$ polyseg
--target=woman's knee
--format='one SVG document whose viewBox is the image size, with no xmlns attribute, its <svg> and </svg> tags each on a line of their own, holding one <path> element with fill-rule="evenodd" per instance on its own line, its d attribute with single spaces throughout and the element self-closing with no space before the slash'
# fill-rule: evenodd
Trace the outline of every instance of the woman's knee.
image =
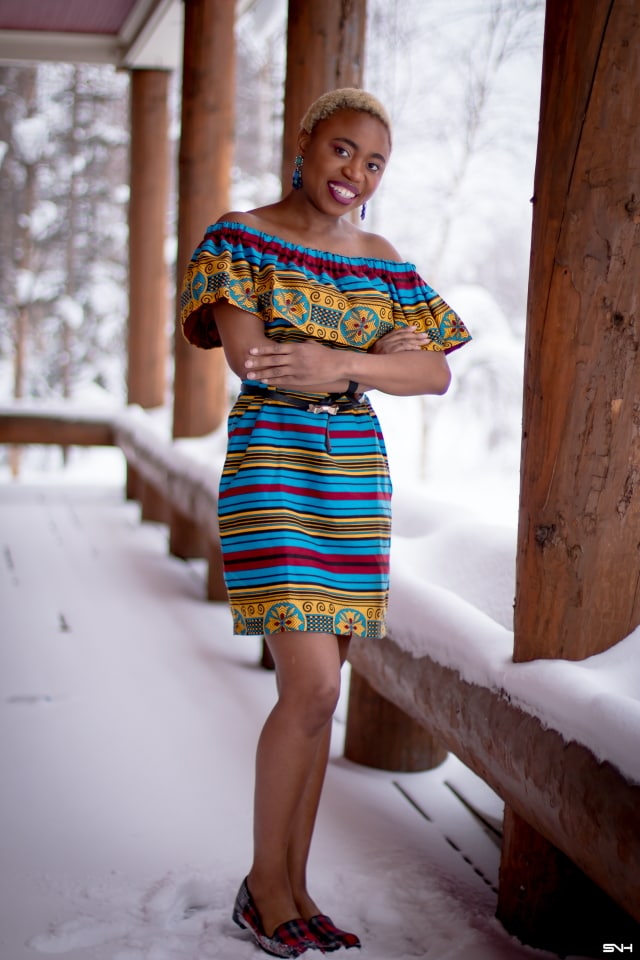
<svg viewBox="0 0 640 960">
<path fill-rule="evenodd" d="M 314 732 L 326 724 L 333 716 L 340 693 L 340 677 L 341 657 L 337 638 L 331 635 L 309 634 L 301 633 L 284 637 L 270 638 L 276 669 L 280 702 L 284 708 L 295 712 L 297 722 L 309 731 Z"/>
<path fill-rule="evenodd" d="M 282 707 L 295 715 L 295 721 L 306 733 L 314 734 L 324 727 L 331 719 L 335 711 L 340 693 L 340 682 L 339 676 L 335 678 L 323 677 L 308 678 L 305 683 L 295 687 L 282 686 L 279 698 Z"/>
</svg>

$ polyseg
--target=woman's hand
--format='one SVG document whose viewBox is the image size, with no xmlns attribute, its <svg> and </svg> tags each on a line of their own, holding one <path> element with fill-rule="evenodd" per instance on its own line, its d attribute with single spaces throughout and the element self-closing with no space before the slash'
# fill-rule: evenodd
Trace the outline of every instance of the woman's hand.
<svg viewBox="0 0 640 960">
<path fill-rule="evenodd" d="M 348 380 L 338 370 L 338 354 L 341 352 L 313 341 L 281 343 L 270 341 L 263 345 L 251 347 L 244 365 L 246 378 L 258 380 L 272 386 L 285 388 L 312 389 L 322 387 L 321 389 L 344 388 Z M 342 379 L 346 382 L 340 386 Z"/>
<path fill-rule="evenodd" d="M 399 327 L 379 338 L 367 352 L 385 355 L 402 352 L 419 350 L 428 343 L 430 339 L 426 333 L 420 332 L 411 326 L 408 327 Z"/>
</svg>

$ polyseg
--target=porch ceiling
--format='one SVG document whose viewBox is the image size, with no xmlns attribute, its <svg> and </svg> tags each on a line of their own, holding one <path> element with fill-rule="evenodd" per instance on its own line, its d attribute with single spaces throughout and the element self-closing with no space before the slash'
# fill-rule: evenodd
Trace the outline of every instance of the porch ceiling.
<svg viewBox="0 0 640 960">
<path fill-rule="evenodd" d="M 179 0 L 2 0 L 0 7 L 0 61 L 52 61 L 112 63 L 120 67 L 172 69 L 179 65 L 182 40 L 183 3 Z"/>
</svg>

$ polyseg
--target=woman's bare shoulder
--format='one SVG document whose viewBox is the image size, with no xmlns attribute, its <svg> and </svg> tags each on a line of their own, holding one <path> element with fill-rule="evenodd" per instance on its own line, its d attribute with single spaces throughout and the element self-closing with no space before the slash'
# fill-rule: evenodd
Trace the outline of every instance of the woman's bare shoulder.
<svg viewBox="0 0 640 960">
<path fill-rule="evenodd" d="M 251 211 L 247 212 L 239 211 L 231 211 L 224 214 L 217 219 L 216 223 L 238 223 L 247 226 L 256 226 L 256 218 Z"/>
<path fill-rule="evenodd" d="M 392 244 L 382 236 L 377 234 L 362 232 L 362 238 L 363 244 L 366 250 L 366 258 L 392 261 L 397 262 L 404 262 L 404 259 Z"/>
<path fill-rule="evenodd" d="M 218 222 L 226 221 L 236 223 L 253 228 L 253 229 L 269 233 L 277 233 L 282 218 L 279 215 L 280 203 L 275 203 L 243 212 L 237 211 L 232 211 L 220 217 Z"/>
</svg>

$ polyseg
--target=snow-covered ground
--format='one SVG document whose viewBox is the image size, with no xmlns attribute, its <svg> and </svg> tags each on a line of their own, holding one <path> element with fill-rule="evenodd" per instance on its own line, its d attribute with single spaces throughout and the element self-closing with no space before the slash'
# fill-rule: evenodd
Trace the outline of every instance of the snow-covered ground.
<svg viewBox="0 0 640 960">
<path fill-rule="evenodd" d="M 257 667 L 259 648 L 256 638 L 233 638 L 226 606 L 204 603 L 204 571 L 200 563 L 183 563 L 167 555 L 165 527 L 139 522 L 138 506 L 123 502 L 120 485 L 58 485 L 50 483 L 0 485 L 0 524 L 3 558 L 0 586 L 3 615 L 0 676 L 0 763 L 3 771 L 0 812 L 0 960 L 32 960 L 44 954 L 87 960 L 188 960 L 256 957 L 256 949 L 230 921 L 230 907 L 250 858 L 252 765 L 256 737 L 274 696 L 273 676 Z M 495 918 L 501 804 L 491 791 L 452 757 L 437 770 L 419 774 L 392 774 L 359 767 L 342 759 L 345 703 L 341 704 L 334 727 L 333 753 L 312 858 L 313 887 L 324 908 L 362 935 L 364 959 L 395 960 L 425 956 L 441 960 L 509 960 L 550 955 L 524 947 L 506 934 Z M 485 826 L 456 798 L 459 794 L 479 810 Z"/>
</svg>

